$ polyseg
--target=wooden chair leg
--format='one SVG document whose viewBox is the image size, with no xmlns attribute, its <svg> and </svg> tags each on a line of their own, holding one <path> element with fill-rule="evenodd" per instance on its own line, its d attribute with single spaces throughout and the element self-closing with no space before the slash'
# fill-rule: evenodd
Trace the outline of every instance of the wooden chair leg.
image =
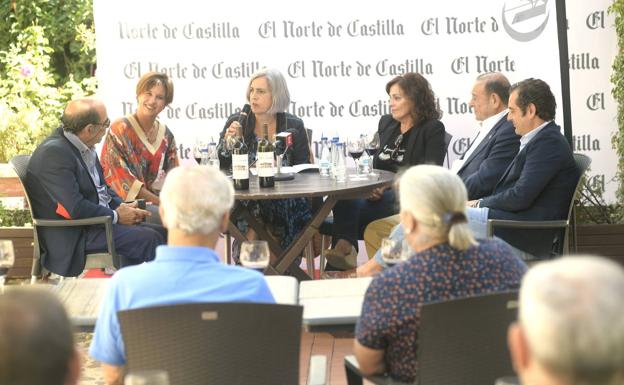
<svg viewBox="0 0 624 385">
<path fill-rule="evenodd" d="M 307 274 L 313 279 L 315 279 L 314 259 L 314 255 L 312 242 L 309 242 L 304 251 L 304 253 L 306 260 L 306 264 Z"/>
</svg>

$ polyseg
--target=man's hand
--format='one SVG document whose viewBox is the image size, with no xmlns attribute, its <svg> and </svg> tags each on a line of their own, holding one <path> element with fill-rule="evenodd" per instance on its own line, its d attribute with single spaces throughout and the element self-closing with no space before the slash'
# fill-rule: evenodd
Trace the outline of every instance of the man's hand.
<svg viewBox="0 0 624 385">
<path fill-rule="evenodd" d="M 124 224 L 128 225 L 137 224 L 143 222 L 144 218 L 151 215 L 150 211 L 139 209 L 137 207 L 137 201 L 130 203 L 121 203 L 119 207 L 115 210 L 118 215 L 118 224 Z"/>
<path fill-rule="evenodd" d="M 479 200 L 471 200 L 466 203 L 467 207 L 471 207 L 474 208 L 479 207 L 478 202 L 479 204 Z"/>
</svg>

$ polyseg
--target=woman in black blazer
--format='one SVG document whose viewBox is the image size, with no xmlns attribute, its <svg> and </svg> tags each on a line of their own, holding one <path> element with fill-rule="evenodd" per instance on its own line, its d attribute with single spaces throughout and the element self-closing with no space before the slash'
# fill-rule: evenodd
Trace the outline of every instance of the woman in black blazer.
<svg viewBox="0 0 624 385">
<path fill-rule="evenodd" d="M 441 112 L 436 103 L 435 96 L 427 80 L 419 73 L 407 73 L 391 80 L 385 87 L 390 99 L 391 114 L 382 116 L 379 122 L 378 131 L 380 142 L 379 150 L 373 160 L 374 168 L 390 171 L 396 173 L 411 166 L 421 164 L 431 164 L 442 165 L 446 150 L 444 141 L 445 133 L 444 126 L 440 120 Z M 326 252 L 328 262 L 331 267 L 344 270 L 356 267 L 357 247 L 358 239 L 362 238 L 365 227 L 374 220 L 398 213 L 395 201 L 395 193 L 391 187 L 375 189 L 368 199 L 344 200 L 338 202 L 334 208 L 333 242 L 335 247 Z"/>
</svg>

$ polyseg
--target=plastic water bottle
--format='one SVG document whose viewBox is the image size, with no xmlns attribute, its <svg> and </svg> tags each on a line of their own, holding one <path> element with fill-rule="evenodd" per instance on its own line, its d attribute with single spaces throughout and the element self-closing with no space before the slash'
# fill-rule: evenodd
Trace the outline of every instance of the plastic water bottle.
<svg viewBox="0 0 624 385">
<path fill-rule="evenodd" d="M 329 143 L 329 147 L 331 155 L 330 171 L 330 175 L 332 178 L 336 178 L 335 171 L 336 160 L 337 152 L 337 144 L 339 143 L 339 139 L 337 135 L 336 136 L 332 138 L 331 142 Z"/>
<path fill-rule="evenodd" d="M 220 168 L 220 160 L 219 160 L 217 144 L 215 142 L 211 141 L 208 145 L 207 152 L 207 165 L 217 170 L 221 169 Z"/>
<path fill-rule="evenodd" d="M 208 148 L 204 147 L 205 148 L 200 149 L 200 165 L 209 165 L 209 159 L 208 152 Z"/>
<path fill-rule="evenodd" d="M 321 137 L 321 149 L 319 167 L 319 171 L 321 176 L 330 176 L 331 164 L 331 151 L 326 137 Z"/>
<path fill-rule="evenodd" d="M 338 182 L 346 182 L 346 158 L 344 153 L 343 144 L 337 142 L 336 147 L 334 152 L 336 153 L 335 158 L 334 172 L 335 178 Z"/>
</svg>

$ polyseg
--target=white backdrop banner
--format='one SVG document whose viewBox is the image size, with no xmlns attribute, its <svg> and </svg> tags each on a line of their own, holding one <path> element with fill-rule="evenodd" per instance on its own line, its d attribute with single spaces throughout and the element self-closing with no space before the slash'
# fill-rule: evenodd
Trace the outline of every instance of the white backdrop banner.
<svg viewBox="0 0 624 385">
<path fill-rule="evenodd" d="M 99 96 L 105 100 L 111 119 L 134 111 L 136 107 L 135 87 L 140 75 L 151 70 L 165 72 L 174 79 L 175 99 L 159 116 L 175 134 L 182 161 L 190 161 L 191 149 L 196 137 L 217 137 L 228 116 L 243 107 L 249 76 L 263 66 L 278 68 L 286 76 L 292 99 L 289 111 L 303 119 L 307 128 L 313 129 L 316 140 L 321 134 L 346 136 L 376 131 L 379 116 L 390 112 L 384 85 L 395 76 L 410 71 L 421 73 L 429 80 L 438 99 L 447 131 L 454 136 L 449 149 L 451 161 L 465 150 L 474 134 L 474 116 L 468 104 L 474 79 L 483 72 L 502 71 L 512 83 L 528 77 L 541 78 L 550 84 L 558 102 L 557 121 L 562 126 L 561 94 L 555 1 L 499 0 L 464 1 L 440 0 L 420 6 L 411 1 L 398 0 L 387 4 L 376 1 L 277 1 L 252 2 L 237 0 L 218 2 L 146 0 L 94 0 L 94 9 L 97 43 Z M 569 1 L 570 33 L 585 39 L 587 48 L 570 45 L 573 74 L 572 104 L 576 146 L 582 151 L 600 152 L 600 162 L 612 162 L 607 127 L 614 127 L 613 115 L 607 116 L 613 103 L 610 99 L 608 77 L 614 39 L 611 24 L 606 17 L 607 0 L 589 2 Z M 610 165 L 598 168 L 604 181 L 614 174 Z M 599 60 L 599 72 L 593 69 L 593 57 L 604 55 Z M 577 92 L 575 88 L 581 76 L 585 89 Z M 600 140 L 597 150 L 592 140 Z"/>
</svg>

